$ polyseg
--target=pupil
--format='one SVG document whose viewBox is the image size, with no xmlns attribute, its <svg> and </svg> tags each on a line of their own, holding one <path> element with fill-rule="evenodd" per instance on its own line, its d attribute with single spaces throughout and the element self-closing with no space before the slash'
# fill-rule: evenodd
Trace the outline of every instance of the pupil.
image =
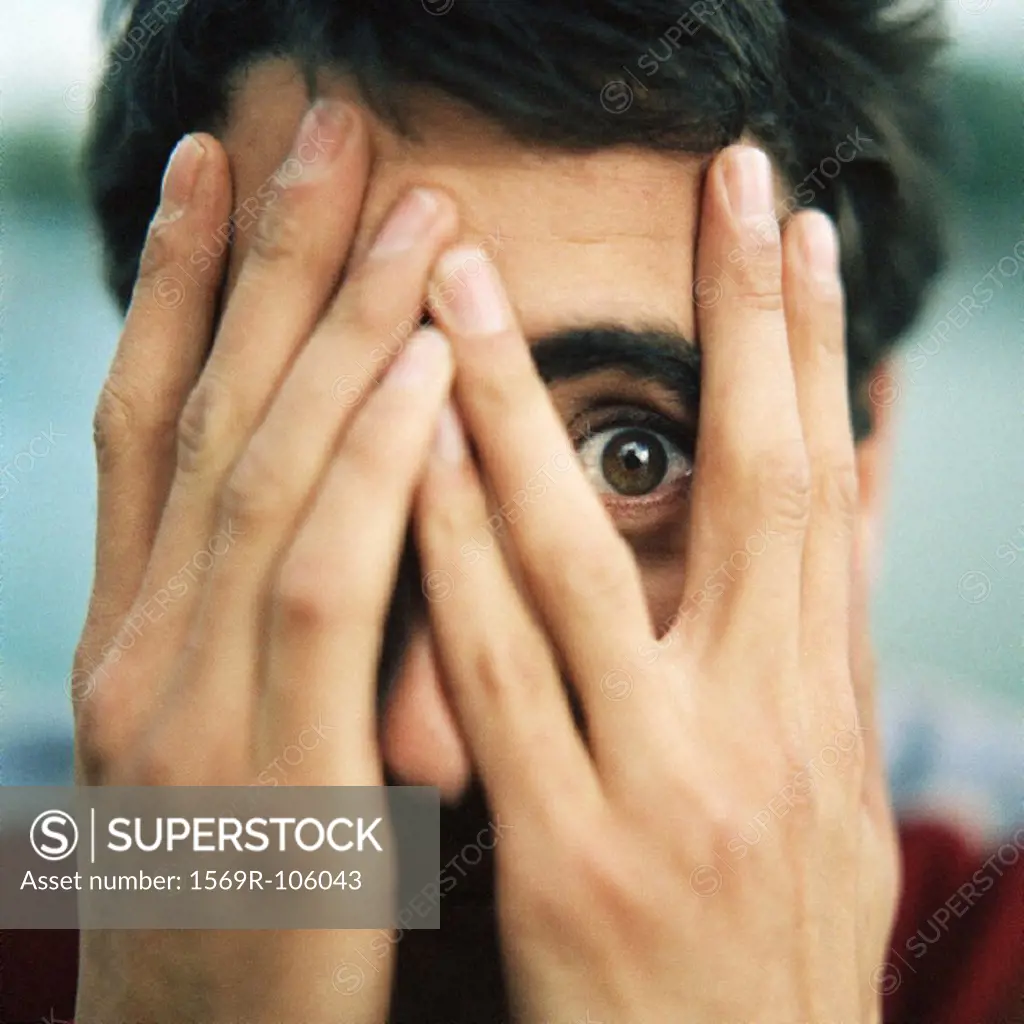
<svg viewBox="0 0 1024 1024">
<path fill-rule="evenodd" d="M 649 432 L 638 429 L 628 429 L 615 436 L 605 449 L 602 458 L 602 469 L 608 483 L 621 494 L 629 496 L 639 496 L 654 490 L 665 477 L 668 467 L 668 459 L 663 446 Z"/>
</svg>

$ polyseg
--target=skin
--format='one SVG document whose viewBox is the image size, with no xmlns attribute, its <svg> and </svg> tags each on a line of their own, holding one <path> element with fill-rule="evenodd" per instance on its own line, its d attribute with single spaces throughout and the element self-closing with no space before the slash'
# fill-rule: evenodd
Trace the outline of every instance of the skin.
<svg viewBox="0 0 1024 1024">
<path fill-rule="evenodd" d="M 873 492 L 848 432 L 841 292 L 827 219 L 802 213 L 779 232 L 770 209 L 778 188 L 746 146 L 707 161 L 619 149 L 589 156 L 528 151 L 446 101 L 420 99 L 421 142 L 404 142 L 353 103 L 320 108 L 315 160 L 171 304 L 160 282 L 201 246 L 216 253 L 216 230 L 285 160 L 309 101 L 291 69 L 269 62 L 243 81 L 221 143 L 201 135 L 202 159 L 187 141 L 172 162 L 120 346 L 97 413 L 100 484 L 97 579 L 75 670 L 102 679 L 76 702 L 78 778 L 91 784 L 246 784 L 318 714 L 337 731 L 288 778 L 295 785 L 381 784 L 388 770 L 403 781 L 436 784 L 454 801 L 475 774 L 496 820 L 512 827 L 496 848 L 497 921 L 511 998 L 520 1021 L 878 1020 L 871 970 L 882 960 L 898 889 L 894 834 L 877 752 L 858 530 Z M 349 994 L 332 985 L 333 971 L 371 949 L 370 933 L 89 933 L 84 934 L 78 1019 L 384 1021 L 395 953 L 375 954 L 377 971 Z M 638 524 L 619 501 L 603 501 L 574 456 L 565 423 L 597 393 L 639 387 L 605 374 L 545 388 L 530 360 L 527 338 L 597 320 L 670 325 L 704 349 L 700 442 L 692 485 Z M 382 630 L 408 521 L 412 520 L 426 578 L 460 569 L 453 589 L 430 607 L 381 724 L 374 705 Z M 102 659 L 119 624 L 224 527 L 238 536 L 228 553 L 116 662 Z M 467 566 L 463 546 L 546 465 L 566 467 L 484 555 Z M 398 248 L 372 249 L 414 188 L 428 191 L 432 208 Z M 381 340 L 427 306 L 437 327 L 405 340 L 396 361 L 369 372 Z M 738 552 L 757 552 L 716 600 L 694 605 L 694 588 Z M 502 239 L 492 262 L 447 293 L 443 286 L 489 236 Z M 734 841 L 760 821 L 769 837 L 740 855 Z M 717 280 L 722 299 L 694 304 L 694 280 Z M 737 202 L 760 192 L 762 209 L 744 221 Z M 586 743 L 574 726 L 568 691 L 586 716 Z M 736 274 L 721 273 L 737 249 L 747 256 Z M 227 287 L 219 324 L 214 303 L 223 274 Z M 323 92 L 352 101 L 343 82 Z"/>
</svg>

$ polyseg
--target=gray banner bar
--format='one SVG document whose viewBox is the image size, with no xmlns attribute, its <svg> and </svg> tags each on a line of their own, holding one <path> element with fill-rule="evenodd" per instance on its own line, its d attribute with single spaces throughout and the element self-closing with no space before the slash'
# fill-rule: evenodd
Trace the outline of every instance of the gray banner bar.
<svg viewBox="0 0 1024 1024">
<path fill-rule="evenodd" d="M 439 794 L 427 787 L 0 787 L 0 929 L 293 929 L 440 928 L 440 899 L 410 920 L 399 910 L 420 894 L 435 890 L 439 871 Z"/>
</svg>

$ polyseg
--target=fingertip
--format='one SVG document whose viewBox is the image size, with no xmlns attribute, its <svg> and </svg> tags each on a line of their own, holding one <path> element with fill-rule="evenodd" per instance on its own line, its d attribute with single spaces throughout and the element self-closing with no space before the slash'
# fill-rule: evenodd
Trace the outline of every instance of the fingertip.
<svg viewBox="0 0 1024 1024">
<path fill-rule="evenodd" d="M 464 427 L 453 402 L 449 401 L 442 410 L 438 418 L 433 445 L 433 452 L 436 459 L 449 466 L 458 466 L 467 461 L 469 450 Z"/>
<path fill-rule="evenodd" d="M 230 159 L 222 144 L 213 136 L 206 133 L 195 133 L 192 137 L 204 151 L 202 167 L 194 198 L 195 214 L 209 227 L 226 237 L 230 236 L 230 226 L 232 214 L 233 183 Z M 218 258 L 224 254 L 216 253 Z"/>
<path fill-rule="evenodd" d="M 390 367 L 384 383 L 388 387 L 398 387 L 415 390 L 426 384 L 450 387 L 453 374 L 453 358 L 448 340 L 442 332 L 432 327 L 418 329 L 411 337 Z"/>
<path fill-rule="evenodd" d="M 796 216 L 790 230 L 796 230 L 798 245 L 797 250 L 806 276 L 818 286 L 831 286 L 839 284 L 839 239 L 834 223 L 828 215 L 819 210 L 807 210 Z"/>
</svg>

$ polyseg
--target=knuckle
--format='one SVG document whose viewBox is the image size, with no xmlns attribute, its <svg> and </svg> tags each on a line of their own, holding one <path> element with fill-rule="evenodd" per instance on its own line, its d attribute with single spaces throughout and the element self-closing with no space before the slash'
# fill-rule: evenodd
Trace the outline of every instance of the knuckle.
<svg viewBox="0 0 1024 1024">
<path fill-rule="evenodd" d="M 463 551 L 490 552 L 498 547 L 496 534 L 500 531 L 486 523 L 482 528 L 470 521 L 465 508 L 459 503 L 436 498 L 432 494 L 428 514 L 424 516 L 421 526 L 434 553 Z M 468 542 L 460 546 L 459 540 L 469 536 Z"/>
<path fill-rule="evenodd" d="M 703 815 L 699 819 L 699 828 L 697 844 L 711 864 L 723 859 L 727 864 L 733 856 L 737 837 L 741 837 L 751 820 L 759 808 L 755 801 L 747 802 L 730 793 L 718 792 L 711 801 L 704 795 Z"/>
<path fill-rule="evenodd" d="M 411 492 L 419 463 L 411 456 L 409 424 L 401 421 L 407 420 L 412 410 L 409 404 L 399 408 L 390 398 L 363 411 L 360 423 L 348 433 L 336 458 L 337 471 L 345 481 L 351 493 L 377 496 L 377 500 L 395 503 L 406 500 L 406 496 Z"/>
<path fill-rule="evenodd" d="M 579 907 L 599 905 L 605 913 L 624 898 L 623 874 L 609 850 L 611 839 L 606 843 L 593 840 L 600 822 L 591 822 L 588 828 L 558 826 L 546 831 L 546 842 L 523 851 L 518 857 L 509 858 L 508 871 L 528 883 L 523 888 L 524 899 L 519 908 L 530 924 L 548 932 L 553 927 L 560 931 L 582 924 Z"/>
<path fill-rule="evenodd" d="M 363 420 L 358 427 L 349 432 L 338 455 L 339 470 L 351 485 L 354 493 L 370 493 L 382 489 L 392 490 L 391 485 L 394 481 L 396 460 L 401 460 L 402 454 L 395 442 L 394 436 L 386 430 L 366 429 L 368 420 Z"/>
<path fill-rule="evenodd" d="M 780 738 L 778 748 L 765 757 L 766 763 L 761 766 L 760 774 L 767 787 L 769 798 L 775 795 L 793 782 L 805 768 L 808 762 L 807 744 L 802 737 L 786 733 Z"/>
<path fill-rule="evenodd" d="M 368 331 L 374 336 L 399 336 L 395 353 L 410 333 L 408 318 L 401 313 L 395 299 L 397 291 L 393 284 L 388 285 L 375 270 L 362 269 L 354 275 L 344 299 L 341 314 L 343 321 Z M 404 329 L 406 338 L 401 337 Z"/>
<path fill-rule="evenodd" d="M 480 692 L 493 704 L 501 705 L 507 702 L 513 686 L 512 679 L 519 674 L 516 665 L 506 660 L 504 650 L 500 653 L 496 646 L 485 641 L 473 652 L 472 663 L 472 673 L 474 681 L 480 688 Z M 520 661 L 522 655 L 517 655 Z"/>
<path fill-rule="evenodd" d="M 576 879 L 571 889 L 574 896 L 573 905 L 577 906 L 581 903 L 599 908 L 602 917 L 616 922 L 619 927 L 635 932 L 637 926 L 649 924 L 643 898 L 638 898 L 636 887 L 630 880 L 634 877 L 629 858 L 607 834 L 602 842 L 597 843 L 575 839 L 563 851 L 563 878 Z"/>
<path fill-rule="evenodd" d="M 234 412 L 230 401 L 230 390 L 215 376 L 207 374 L 193 390 L 186 402 L 179 419 L 177 433 L 177 459 L 179 471 L 187 475 L 199 474 L 211 469 L 215 453 L 223 451 L 224 443 L 232 434 Z"/>
<path fill-rule="evenodd" d="M 90 783 L 110 777 L 111 771 L 120 761 L 123 755 L 122 746 L 115 740 L 113 730 L 108 726 L 96 721 L 90 707 L 84 707 L 76 714 L 75 746 L 76 755 L 83 771 L 85 780 Z"/>
<path fill-rule="evenodd" d="M 256 259 L 269 263 L 278 263 L 300 258 L 303 252 L 304 231 L 300 219 L 286 198 L 281 201 L 268 206 L 261 215 L 253 231 L 250 252 Z"/>
<path fill-rule="evenodd" d="M 492 559 L 501 559 L 501 540 L 506 530 L 506 524 L 496 513 L 482 523 L 459 494 L 455 501 L 450 492 L 429 480 L 421 491 L 419 525 L 424 565 L 447 566 L 490 564 Z"/>
<path fill-rule="evenodd" d="M 186 718 L 161 727 L 141 753 L 133 757 L 127 767 L 132 785 L 155 786 L 207 786 L 211 785 L 234 786 L 243 785 L 249 776 L 244 759 L 234 744 L 206 743 L 200 751 L 195 748 L 196 723 Z"/>
<path fill-rule="evenodd" d="M 112 372 L 102 388 L 93 418 L 93 435 L 98 467 L 101 472 L 109 470 L 130 445 L 136 449 L 143 445 L 150 452 L 162 455 L 166 451 L 173 451 L 176 423 L 175 416 L 162 416 L 153 409 L 151 400 L 134 394 L 129 386 L 123 383 L 116 372 Z"/>
<path fill-rule="evenodd" d="M 126 752 L 124 694 L 129 675 L 123 663 L 115 667 L 107 658 L 87 669 L 88 659 L 77 658 L 73 676 L 78 692 L 73 692 L 75 720 L 75 738 L 77 753 L 89 777 L 96 778 L 105 775 L 109 768 L 121 762 Z"/>
<path fill-rule="evenodd" d="M 126 396 L 114 378 L 110 376 L 103 386 L 93 418 L 93 434 L 98 466 L 101 473 L 109 470 L 134 434 L 137 423 L 137 404 Z"/>
<path fill-rule="evenodd" d="M 488 637 L 473 651 L 471 663 L 473 678 L 485 700 L 497 707 L 506 706 L 522 694 L 523 687 L 547 679 L 551 669 L 538 654 L 538 650 L 531 638 L 525 642 L 518 642 L 509 635 L 501 641 Z"/>
<path fill-rule="evenodd" d="M 781 245 L 777 238 L 777 233 L 771 233 L 769 237 L 759 237 L 755 254 L 745 261 L 738 285 L 740 301 L 749 308 L 760 312 L 781 313 L 784 309 L 782 277 Z"/>
<path fill-rule="evenodd" d="M 511 424 L 515 421 L 512 418 L 517 409 L 521 408 L 521 396 L 508 377 L 500 378 L 490 373 L 477 370 L 484 364 L 482 359 L 487 341 L 483 341 L 472 356 L 473 365 L 466 367 L 467 391 L 471 390 L 473 403 L 480 411 L 481 416 L 502 417 Z"/>
<path fill-rule="evenodd" d="M 75 702 L 75 722 L 76 746 L 83 763 L 97 774 L 106 765 L 114 762 L 118 756 L 119 746 L 114 740 L 114 734 L 111 727 L 112 713 L 116 715 L 116 709 L 109 707 L 110 701 L 105 695 L 105 689 L 99 686 L 86 700 Z"/>
<path fill-rule="evenodd" d="M 566 860 L 566 866 L 575 875 L 584 881 L 585 888 L 594 895 L 607 894 L 615 895 L 621 883 L 621 879 L 616 877 L 618 873 L 613 862 L 614 858 L 610 856 L 597 844 L 583 844 L 578 842 L 573 844 Z"/>
<path fill-rule="evenodd" d="M 802 440 L 797 440 L 763 451 L 749 462 L 745 471 L 747 490 L 768 517 L 774 528 L 785 531 L 803 532 L 810 518 L 812 486 L 810 465 Z"/>
<path fill-rule="evenodd" d="M 526 938 L 565 933 L 579 913 L 578 907 L 586 906 L 590 895 L 582 888 L 580 877 L 564 871 L 552 872 L 551 857 L 542 857 L 534 853 L 515 858 L 507 858 L 508 876 L 512 884 L 519 882 L 515 891 L 523 894 L 511 911 L 512 915 L 518 917 L 521 932 Z"/>
<path fill-rule="evenodd" d="M 841 524 L 846 529 L 852 529 L 859 501 L 859 483 L 853 459 L 843 458 L 822 458 L 815 471 L 813 502 L 816 511 Z"/>
<path fill-rule="evenodd" d="M 282 564 L 273 589 L 272 602 L 274 612 L 286 632 L 319 633 L 346 619 L 356 601 L 350 589 L 333 587 L 322 555 L 318 552 L 308 553 L 294 547 Z"/>
<path fill-rule="evenodd" d="M 157 215 L 151 223 L 140 259 L 139 271 L 136 283 L 136 293 L 153 286 L 165 270 L 176 262 L 180 255 L 177 241 L 178 233 L 175 229 L 177 222 Z"/>
<path fill-rule="evenodd" d="M 270 457 L 257 442 L 248 448 L 232 469 L 223 484 L 219 498 L 219 511 L 222 522 L 239 524 L 240 533 L 245 534 L 264 525 L 279 523 L 286 518 L 292 505 L 288 483 L 283 473 L 281 460 Z"/>
<path fill-rule="evenodd" d="M 783 299 L 781 291 L 777 290 L 771 291 L 757 291 L 749 289 L 743 291 L 742 300 L 747 307 L 760 312 L 771 313 L 781 313 L 783 309 Z"/>
<path fill-rule="evenodd" d="M 139 758 L 134 768 L 135 784 L 146 786 L 169 786 L 174 785 L 181 780 L 181 752 L 161 744 L 149 748 Z"/>
</svg>

